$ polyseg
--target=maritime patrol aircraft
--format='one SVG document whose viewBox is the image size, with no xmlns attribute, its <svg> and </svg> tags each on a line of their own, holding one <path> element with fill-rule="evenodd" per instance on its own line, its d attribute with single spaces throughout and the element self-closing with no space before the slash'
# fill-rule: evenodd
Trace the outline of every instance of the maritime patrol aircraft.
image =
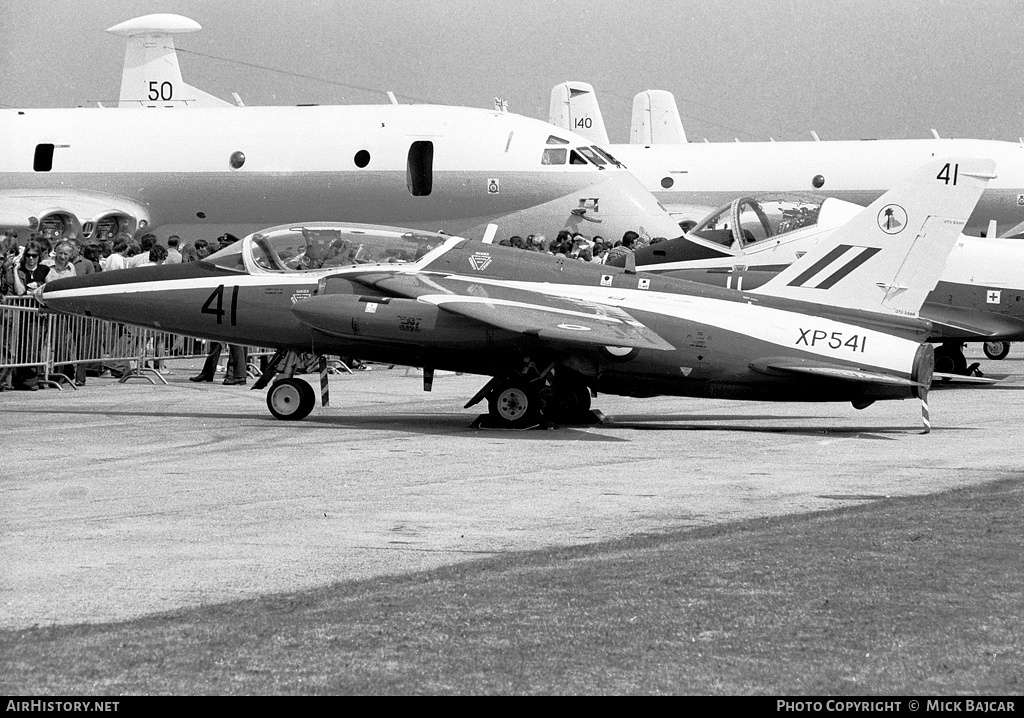
<svg viewBox="0 0 1024 718">
<path fill-rule="evenodd" d="M 593 85 L 575 81 L 557 84 L 550 93 L 549 122 L 589 137 L 623 163 L 688 230 L 704 217 L 735 198 L 781 192 L 798 192 L 835 197 L 864 207 L 931 158 L 944 155 L 993 158 L 999 168 L 999 177 L 989 184 L 965 230 L 965 234 L 996 236 L 992 223 L 1006 235 L 1016 235 L 1024 222 L 1024 143 L 969 139 L 934 139 L 779 142 L 688 142 L 674 98 L 670 92 L 650 90 L 635 95 L 629 144 L 610 144 Z M 706 257 L 695 250 L 694 260 Z"/>
<path fill-rule="evenodd" d="M 784 193 L 738 198 L 708 216 L 682 238 L 637 248 L 633 258 L 640 270 L 742 290 L 755 289 L 862 210 L 860 206 L 830 198 Z M 934 324 L 929 340 L 942 345 L 936 349 L 936 372 L 947 374 L 978 375 L 977 364 L 969 366 L 963 351 L 963 342 L 982 342 L 989 359 L 1005 358 L 1011 342 L 1024 340 L 1024 242 L 1017 239 L 962 236 L 953 248 L 939 282 L 926 299 L 920 315 Z M 886 219 L 894 228 L 903 221 L 896 211 Z M 693 260 L 695 249 L 707 249 L 708 259 Z M 622 265 L 621 258 L 611 263 Z"/>
<path fill-rule="evenodd" d="M 115 231 L 136 233 L 170 225 L 185 238 L 210 238 L 227 231 L 236 236 L 301 217 L 307 221 L 343 219 L 359 223 L 387 223 L 480 238 L 489 223 L 499 221 L 505 236 L 556 232 L 563 228 L 586 235 L 618 236 L 630 229 L 678 236 L 678 227 L 634 177 L 609 159 L 603 150 L 580 136 L 513 113 L 460 107 L 386 104 L 365 106 L 213 107 L 198 101 L 187 109 L 163 111 L 147 107 L 0 110 L 0 227 L 52 230 L 86 240 Z M 168 54 L 137 60 L 141 68 L 124 92 L 136 92 L 140 83 L 162 99 L 189 98 L 193 89 L 170 83 L 168 57 L 174 57 L 173 44 Z M 121 29 L 135 42 L 155 44 L 136 24 Z M 126 57 L 126 76 L 133 67 L 131 42 Z"/>
<path fill-rule="evenodd" d="M 934 357 L 920 309 L 995 167 L 989 160 L 955 159 L 930 163 L 756 290 L 741 292 L 638 272 L 634 265 L 619 269 L 460 238 L 366 226 L 299 222 L 258 232 L 198 263 L 132 269 L 48 282 L 37 295 L 48 308 L 242 344 L 273 344 L 278 351 L 257 388 L 281 373 L 268 392 L 268 408 L 279 419 L 302 419 L 314 408 L 316 392 L 293 374 L 301 353 L 354 355 L 370 360 L 424 367 L 424 387 L 429 389 L 435 368 L 492 376 L 466 407 L 487 398 L 492 423 L 513 428 L 536 422 L 541 415 L 557 422 L 580 421 L 589 410 L 592 391 L 634 396 L 673 395 L 787 401 L 848 401 L 861 409 L 880 399 L 924 398 L 931 382 Z M 938 176 L 945 165 L 955 167 L 956 180 L 946 183 Z M 886 224 L 893 211 L 902 219 L 899 228 Z"/>
</svg>

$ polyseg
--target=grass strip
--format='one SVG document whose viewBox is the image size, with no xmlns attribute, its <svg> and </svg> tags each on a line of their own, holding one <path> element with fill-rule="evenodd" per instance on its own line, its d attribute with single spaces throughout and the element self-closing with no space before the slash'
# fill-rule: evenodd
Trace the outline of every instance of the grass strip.
<svg viewBox="0 0 1024 718">
<path fill-rule="evenodd" d="M 0 632 L 0 693 L 11 695 L 192 694 L 568 694 L 1005 695 L 1024 691 L 1024 480 L 1016 479 L 922 497 L 886 499 L 851 508 L 750 521 L 555 550 L 508 555 L 420 573 L 333 585 L 321 589 L 172 612 L 116 624 L 59 626 Z"/>
</svg>

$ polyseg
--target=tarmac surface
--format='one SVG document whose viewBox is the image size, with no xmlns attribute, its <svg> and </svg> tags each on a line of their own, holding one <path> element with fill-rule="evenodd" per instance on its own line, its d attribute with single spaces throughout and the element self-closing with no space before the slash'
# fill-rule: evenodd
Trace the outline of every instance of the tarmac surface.
<svg viewBox="0 0 1024 718">
<path fill-rule="evenodd" d="M 244 387 L 188 383 L 198 363 L 170 362 L 169 386 L 91 378 L 83 389 L 0 393 L 4 445 L 0 473 L 0 628 L 124 620 L 156 612 L 430 568 L 503 553 L 582 544 L 756 517 L 828 509 L 889 496 L 920 495 L 1022 474 L 1020 431 L 1024 420 L 1024 350 L 1015 345 L 1004 362 L 986 360 L 974 344 L 968 353 L 991 376 L 1007 377 L 995 387 L 942 389 L 929 394 L 933 432 L 922 436 L 919 401 L 885 402 L 858 412 L 847 404 L 770 404 L 670 398 L 639 400 L 600 395 L 594 402 L 608 423 L 581 428 L 511 432 L 469 428 L 483 407 L 461 408 L 486 380 L 482 377 L 439 374 L 426 394 L 416 370 L 397 367 L 331 377 L 331 404 L 300 422 L 277 422 L 267 411 L 264 394 Z"/>
</svg>

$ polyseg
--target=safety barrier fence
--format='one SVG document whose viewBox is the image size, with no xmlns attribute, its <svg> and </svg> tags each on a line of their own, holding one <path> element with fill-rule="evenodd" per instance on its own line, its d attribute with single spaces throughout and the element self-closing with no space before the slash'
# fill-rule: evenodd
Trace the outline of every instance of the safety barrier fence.
<svg viewBox="0 0 1024 718">
<path fill-rule="evenodd" d="M 4 297 L 0 307 L 0 374 L 15 369 L 36 368 L 39 382 L 55 387 L 74 386 L 68 375 L 74 373 L 74 367 L 90 367 L 108 369 L 124 381 L 135 378 L 166 382 L 161 375 L 162 364 L 169 360 L 205 358 L 207 354 L 205 341 L 192 337 L 87 317 L 57 314 L 43 311 L 33 297 Z M 249 347 L 249 373 L 257 376 L 259 372 L 256 362 L 261 357 L 273 354 L 271 350 L 260 347 Z"/>
</svg>

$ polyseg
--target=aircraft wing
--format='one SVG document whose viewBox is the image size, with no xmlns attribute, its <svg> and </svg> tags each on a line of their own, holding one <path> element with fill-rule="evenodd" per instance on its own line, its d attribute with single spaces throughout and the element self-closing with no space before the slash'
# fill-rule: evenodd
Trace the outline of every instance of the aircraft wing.
<svg viewBox="0 0 1024 718">
<path fill-rule="evenodd" d="M 437 306 L 445 310 L 496 327 L 553 342 L 580 345 L 627 347 L 644 349 L 671 350 L 675 348 L 652 330 L 618 307 L 598 302 L 561 297 L 493 281 L 482 282 L 470 277 L 412 274 L 399 274 L 373 280 L 372 285 L 380 289 Z"/>
</svg>

